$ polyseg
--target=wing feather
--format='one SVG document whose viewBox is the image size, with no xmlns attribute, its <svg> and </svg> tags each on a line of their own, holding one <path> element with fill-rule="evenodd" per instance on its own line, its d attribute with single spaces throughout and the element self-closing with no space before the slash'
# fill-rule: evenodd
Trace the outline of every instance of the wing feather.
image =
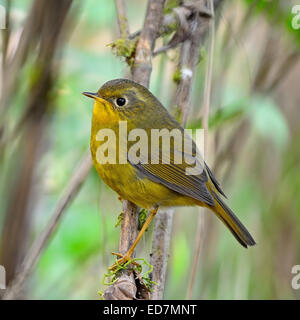
<svg viewBox="0 0 300 320">
<path fill-rule="evenodd" d="M 140 155 L 140 159 L 143 160 L 138 163 L 134 163 L 128 153 L 128 160 L 141 175 L 146 177 L 155 182 L 160 183 L 172 190 L 208 204 L 214 206 L 215 202 L 208 189 L 207 188 L 206 184 L 208 180 L 208 175 L 202 163 L 204 163 L 199 152 L 196 147 L 195 143 L 192 140 L 193 146 L 192 151 L 188 152 L 185 150 L 177 150 L 173 143 L 170 144 L 170 156 L 165 157 L 162 160 L 161 147 L 154 156 L 154 158 L 159 159 L 158 164 L 154 163 L 154 164 L 150 162 L 151 157 L 148 155 Z M 201 168 L 198 174 L 191 175 L 187 174 L 187 169 L 196 167 Z M 174 158 L 174 154 L 178 152 L 182 153 L 182 162 L 179 164 L 175 163 Z M 192 159 L 194 160 L 194 164 L 190 164 Z M 191 139 L 189 136 L 184 138 Z M 165 161 L 166 157 L 168 161 Z M 187 164 L 186 160 L 189 160 Z"/>
</svg>

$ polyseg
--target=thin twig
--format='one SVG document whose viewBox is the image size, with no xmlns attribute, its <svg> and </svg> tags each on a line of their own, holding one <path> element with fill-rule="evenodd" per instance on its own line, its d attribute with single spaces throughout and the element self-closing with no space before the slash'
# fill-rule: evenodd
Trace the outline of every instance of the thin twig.
<svg viewBox="0 0 300 320">
<path fill-rule="evenodd" d="M 161 26 L 159 30 L 159 37 L 171 32 L 176 31 L 181 24 L 184 23 L 184 20 L 188 20 L 191 16 L 193 12 L 193 6 L 186 6 L 183 4 L 178 7 L 174 8 L 171 13 L 164 15 L 163 20 Z M 198 12 L 202 17 L 209 18 L 211 17 L 210 13 L 203 7 L 202 6 L 198 7 Z M 140 35 L 141 34 L 141 30 L 139 30 L 127 36 L 130 40 L 134 39 Z"/>
<path fill-rule="evenodd" d="M 202 120 L 204 132 L 204 158 L 207 154 L 207 144 L 208 124 L 209 114 L 211 94 L 212 73 L 213 65 L 214 46 L 215 30 L 215 24 L 214 19 L 210 19 L 210 33 L 209 52 L 206 71 L 205 82 L 204 93 L 203 106 L 202 111 L 203 109 Z M 214 15 L 214 7 L 213 0 L 210 0 L 211 13 Z"/>
<path fill-rule="evenodd" d="M 181 39 L 178 39 L 177 41 L 163 46 L 159 48 L 155 51 L 154 51 L 153 55 L 154 57 L 160 54 L 164 53 L 169 50 L 172 49 L 176 48 L 176 47 L 185 40 Z"/>
<path fill-rule="evenodd" d="M 150 77 L 152 69 L 152 55 L 156 38 L 158 37 L 159 33 L 160 26 L 162 22 L 163 15 L 163 11 L 165 0 L 149 0 L 148 3 L 146 15 L 143 28 L 137 44 L 134 64 L 132 70 L 132 76 L 135 81 L 147 87 L 149 86 Z"/>
<path fill-rule="evenodd" d="M 4 116 L 8 109 L 11 100 L 13 96 L 13 92 L 15 92 L 19 82 L 20 78 L 17 76 L 21 67 L 27 59 L 30 48 L 35 46 L 38 40 L 38 35 L 41 29 L 43 13 L 42 10 L 43 6 L 40 5 L 39 1 L 34 1 L 31 9 L 26 21 L 18 46 L 14 55 L 9 63 L 6 58 L 5 67 L 3 71 L 3 80 L 4 78 L 3 85 L 1 94 L 0 107 L 0 126 L 2 126 L 4 122 L 5 118 Z"/>
<path fill-rule="evenodd" d="M 56 206 L 51 219 L 44 230 L 35 241 L 24 260 L 20 268 L 20 272 L 13 281 L 10 287 L 8 287 L 2 299 L 14 299 L 18 297 L 23 288 L 25 281 L 32 272 L 39 258 L 46 247 L 51 237 L 54 233 L 66 209 L 78 193 L 92 166 L 91 155 L 89 153 L 83 157 L 83 158 L 75 169 L 66 188 Z"/>
<path fill-rule="evenodd" d="M 120 35 L 122 38 L 126 38 L 129 37 L 129 28 L 127 16 L 126 11 L 126 7 L 125 0 L 115 0 L 115 2 L 117 13 L 117 17 Z"/>
<path fill-rule="evenodd" d="M 207 144 L 208 124 L 210 104 L 211 93 L 212 73 L 214 46 L 215 22 L 212 18 L 209 23 L 210 35 L 209 52 L 206 71 L 205 82 L 203 108 L 202 121 L 204 132 L 204 159 L 207 155 Z M 200 256 L 201 248 L 203 244 L 205 228 L 204 226 L 205 222 L 204 217 L 204 208 L 200 208 L 199 213 L 196 234 L 195 245 L 195 249 L 194 249 L 192 266 L 187 293 L 187 300 L 191 299 L 196 278 L 199 261 Z M 213 0 L 210 0 L 210 4 L 211 16 L 214 17 L 214 5 Z"/>
<path fill-rule="evenodd" d="M 3 38 L 2 60 L 2 67 L 4 70 L 5 64 L 6 66 L 7 52 L 8 46 L 10 38 L 11 30 L 10 20 L 11 6 L 11 0 L 6 0 L 5 20 L 6 25 L 5 28 L 5 29 L 2 30 Z"/>
</svg>

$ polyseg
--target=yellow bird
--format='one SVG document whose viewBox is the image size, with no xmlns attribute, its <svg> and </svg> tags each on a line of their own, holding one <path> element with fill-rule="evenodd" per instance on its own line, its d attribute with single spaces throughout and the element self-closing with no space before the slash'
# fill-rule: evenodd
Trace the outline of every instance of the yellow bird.
<svg viewBox="0 0 300 320">
<path fill-rule="evenodd" d="M 116 79 L 107 82 L 96 93 L 84 92 L 83 94 L 94 99 L 90 145 L 93 163 L 102 180 L 122 198 L 130 201 L 142 208 L 151 209 L 148 217 L 132 246 L 127 253 L 118 260 L 118 265 L 127 262 L 130 258 L 139 240 L 160 207 L 181 206 L 198 206 L 210 208 L 227 227 L 242 246 L 246 247 L 255 245 L 255 241 L 245 227 L 220 197 L 225 196 L 219 184 L 205 162 L 200 159 L 198 150 L 193 140 L 191 151 L 186 151 L 181 143 L 175 143 L 175 139 L 170 139 L 169 155 L 166 155 L 161 140 L 155 148 L 151 147 L 154 142 L 152 132 L 164 129 L 171 131 L 175 129 L 184 136 L 183 141 L 188 140 L 182 127 L 168 112 L 154 95 L 145 87 L 133 81 L 126 79 Z M 140 143 L 140 147 L 135 156 L 140 160 L 136 162 L 130 150 L 136 141 L 129 140 L 127 135 L 134 129 L 139 129 L 146 133 L 148 147 Z M 193 174 L 187 174 L 187 170 L 193 168 L 196 164 L 201 170 Z M 176 155 L 182 155 L 183 160 L 179 163 L 175 159 Z M 126 130 L 122 134 L 121 124 L 126 126 Z M 187 161 L 194 158 L 194 163 Z M 110 268 L 115 268 L 116 264 Z"/>
</svg>

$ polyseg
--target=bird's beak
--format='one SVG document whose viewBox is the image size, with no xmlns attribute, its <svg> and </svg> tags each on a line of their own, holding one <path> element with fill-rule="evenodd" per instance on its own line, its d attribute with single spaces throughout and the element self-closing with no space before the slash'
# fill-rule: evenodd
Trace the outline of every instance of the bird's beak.
<svg viewBox="0 0 300 320">
<path fill-rule="evenodd" d="M 87 92 L 83 92 L 82 94 L 88 97 L 96 99 L 94 98 L 98 97 L 98 94 L 97 93 Z"/>
<path fill-rule="evenodd" d="M 83 92 L 82 94 L 88 97 L 92 98 L 101 102 L 105 102 L 105 100 L 100 97 L 99 97 L 98 93 L 87 92 Z"/>
</svg>

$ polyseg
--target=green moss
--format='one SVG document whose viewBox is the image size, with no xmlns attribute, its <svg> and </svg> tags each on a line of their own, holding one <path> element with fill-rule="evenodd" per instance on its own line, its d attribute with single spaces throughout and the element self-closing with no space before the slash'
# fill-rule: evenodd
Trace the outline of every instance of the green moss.
<svg viewBox="0 0 300 320">
<path fill-rule="evenodd" d="M 150 279 L 150 275 L 153 270 L 153 266 L 144 259 L 142 258 L 135 258 L 128 261 L 124 264 L 117 265 L 117 267 L 113 270 L 108 270 L 108 273 L 104 274 L 103 281 L 102 281 L 104 285 L 108 286 L 113 284 L 117 281 L 121 271 L 123 271 L 127 269 L 129 265 L 130 265 L 134 262 L 138 261 L 143 263 L 138 265 L 133 265 L 133 267 L 130 266 L 136 273 L 141 274 L 141 278 L 147 288 L 151 293 L 152 291 L 153 285 L 157 285 L 158 284 Z M 142 264 L 147 265 L 148 269 L 146 272 L 142 273 Z M 101 298 L 103 295 L 102 291 L 97 291 Z M 116 264 L 117 262 L 119 260 L 116 260 Z"/>
<path fill-rule="evenodd" d="M 115 227 L 121 226 L 120 225 L 123 219 L 124 213 L 124 211 L 122 211 L 119 215 L 117 219 L 117 223 L 115 225 Z"/>
<path fill-rule="evenodd" d="M 176 84 L 180 84 L 179 83 L 181 79 L 181 70 L 178 68 L 177 68 L 174 73 L 173 76 L 173 80 Z"/>
<path fill-rule="evenodd" d="M 104 292 L 100 290 L 96 293 L 98 293 L 100 300 L 104 300 Z"/>
<path fill-rule="evenodd" d="M 180 108 L 178 108 L 180 107 L 176 105 L 173 110 L 174 110 L 173 114 L 175 118 L 178 122 L 181 122 L 182 114 L 182 112 Z"/>
<path fill-rule="evenodd" d="M 112 52 L 117 56 L 120 57 L 124 57 L 126 62 L 130 67 L 132 66 L 134 62 L 134 58 L 136 47 L 137 39 L 133 40 L 126 39 L 122 38 L 118 39 L 112 43 L 108 44 L 108 46 L 112 48 Z"/>
<path fill-rule="evenodd" d="M 173 9 L 179 6 L 180 4 L 180 0 L 167 0 L 164 8 L 164 13 L 167 14 L 171 12 L 172 10 Z"/>
<path fill-rule="evenodd" d="M 125 38 L 127 34 L 127 26 L 128 22 L 126 17 L 124 16 L 120 16 L 120 23 L 121 21 L 120 26 L 121 36 Z"/>
<path fill-rule="evenodd" d="M 167 34 L 171 33 L 176 31 L 178 27 L 178 23 L 176 22 L 172 23 L 171 22 L 168 26 L 168 29 Z"/>
<path fill-rule="evenodd" d="M 139 212 L 138 221 L 138 230 L 142 230 L 141 229 L 145 222 L 147 218 L 147 213 L 149 212 L 145 209 L 141 209 Z"/>
</svg>

